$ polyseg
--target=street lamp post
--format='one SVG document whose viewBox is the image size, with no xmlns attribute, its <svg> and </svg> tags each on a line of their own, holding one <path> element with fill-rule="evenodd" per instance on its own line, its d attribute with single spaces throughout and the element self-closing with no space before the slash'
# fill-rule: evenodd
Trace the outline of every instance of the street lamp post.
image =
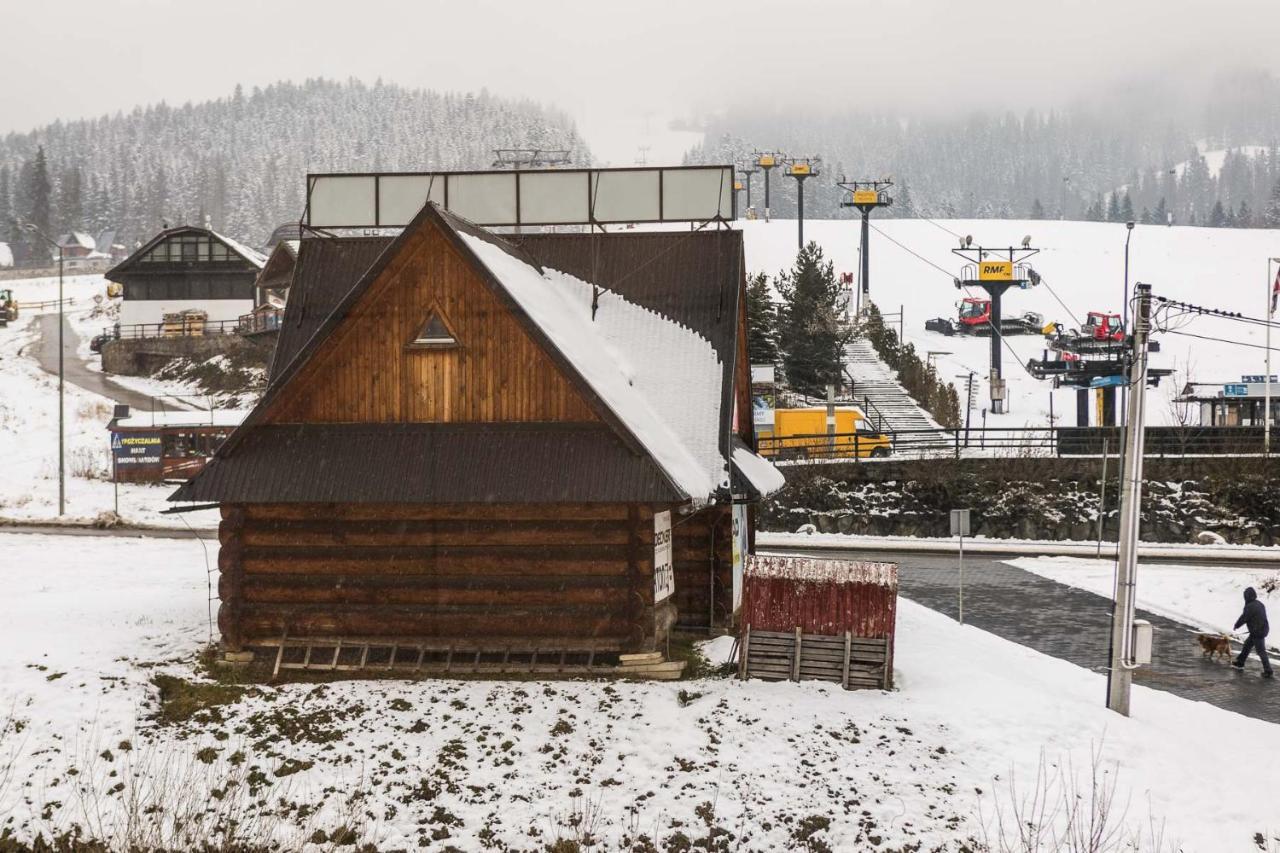
<svg viewBox="0 0 1280 853">
<path fill-rule="evenodd" d="M 1280 258 L 1269 258 L 1267 268 L 1267 293 L 1265 335 L 1264 404 L 1263 420 L 1264 424 L 1264 454 L 1269 456 L 1270 450 L 1271 420 L 1271 323 L 1275 312 L 1274 301 L 1278 298 L 1271 274 L 1271 266 L 1273 262 L 1280 265 Z M 1277 279 L 1280 279 L 1280 269 L 1277 269 Z"/>
<path fill-rule="evenodd" d="M 58 515 L 62 517 L 65 513 L 65 413 L 64 394 L 65 388 L 64 357 L 64 260 L 63 247 L 34 225 L 28 223 L 22 226 L 28 232 L 36 235 L 58 251 L 58 388 L 58 478 L 59 484 Z"/>
<path fill-rule="evenodd" d="M 1123 313 L 1122 326 L 1126 333 L 1129 334 L 1129 250 L 1131 237 L 1136 223 L 1129 220 L 1126 224 L 1126 234 L 1122 309 Z M 1121 391 L 1120 412 L 1127 423 L 1127 411 L 1126 402 L 1128 389 L 1122 386 Z"/>
</svg>

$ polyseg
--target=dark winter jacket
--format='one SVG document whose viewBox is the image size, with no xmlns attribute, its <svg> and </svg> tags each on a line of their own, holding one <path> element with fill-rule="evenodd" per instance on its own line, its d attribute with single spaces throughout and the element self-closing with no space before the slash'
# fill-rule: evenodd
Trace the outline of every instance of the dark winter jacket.
<svg viewBox="0 0 1280 853">
<path fill-rule="evenodd" d="M 1244 592 L 1245 605 L 1242 614 L 1235 624 L 1235 630 L 1243 626 L 1247 626 L 1250 636 L 1262 638 L 1267 636 L 1269 632 L 1269 626 L 1265 607 L 1261 601 L 1257 600 L 1257 594 L 1253 588 L 1249 587 Z"/>
</svg>

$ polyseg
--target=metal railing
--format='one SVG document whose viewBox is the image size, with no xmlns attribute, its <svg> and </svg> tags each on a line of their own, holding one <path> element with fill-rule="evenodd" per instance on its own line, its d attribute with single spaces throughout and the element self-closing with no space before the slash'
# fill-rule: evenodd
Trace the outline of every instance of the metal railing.
<svg viewBox="0 0 1280 853">
<path fill-rule="evenodd" d="M 117 325 L 105 329 L 105 335 L 114 340 L 212 336 L 238 334 L 240 329 L 240 320 L 191 320 L 176 322 L 169 322 Z"/>
<path fill-rule="evenodd" d="M 239 316 L 238 325 L 238 330 L 241 335 L 255 334 L 279 330 L 282 321 L 283 309 L 273 309 L 254 312 Z"/>
<path fill-rule="evenodd" d="M 75 297 L 65 297 L 60 300 L 56 299 L 40 301 L 26 302 L 18 301 L 18 307 L 20 311 L 24 310 L 31 311 L 31 310 L 40 311 L 50 308 L 54 308 L 58 307 L 60 303 L 65 306 L 75 304 Z"/>
<path fill-rule="evenodd" d="M 855 433 L 813 434 L 761 437 L 758 442 L 759 453 L 778 462 L 886 459 L 1017 457 L 1100 457 L 1106 448 L 1107 455 L 1118 455 L 1124 433 L 1120 427 L 994 427 L 965 429 L 957 428 L 864 431 Z M 1263 454 L 1263 431 L 1261 427 L 1147 427 L 1145 443 L 1146 458 L 1170 458 L 1206 456 L 1251 456 Z"/>
</svg>

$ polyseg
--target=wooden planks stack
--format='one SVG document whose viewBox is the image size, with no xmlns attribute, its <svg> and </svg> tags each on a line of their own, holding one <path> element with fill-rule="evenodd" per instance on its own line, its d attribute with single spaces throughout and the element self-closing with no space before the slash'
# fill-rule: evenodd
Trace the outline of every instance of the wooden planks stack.
<svg viewBox="0 0 1280 853">
<path fill-rule="evenodd" d="M 748 625 L 744 630 L 739 659 L 739 677 L 773 680 L 822 680 L 841 684 L 845 689 L 866 688 L 892 689 L 892 647 L 887 639 L 855 638 L 848 632 L 839 636 L 804 634 L 799 627 L 793 632 L 762 631 L 753 629 Z"/>
</svg>

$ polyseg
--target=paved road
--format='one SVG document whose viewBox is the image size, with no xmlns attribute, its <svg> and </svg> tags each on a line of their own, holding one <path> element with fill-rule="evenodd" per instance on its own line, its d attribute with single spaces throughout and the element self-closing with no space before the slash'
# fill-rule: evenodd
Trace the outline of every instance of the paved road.
<svg viewBox="0 0 1280 853">
<path fill-rule="evenodd" d="M 64 317 L 63 324 L 64 346 L 64 375 L 67 382 L 122 404 L 126 404 L 136 411 L 147 412 L 152 410 L 152 398 L 148 395 L 131 390 L 109 380 L 100 372 L 91 370 L 77 354 L 79 338 L 69 322 Z M 46 313 L 39 316 L 40 337 L 35 354 L 41 368 L 56 377 L 58 373 L 58 313 Z"/>
<path fill-rule="evenodd" d="M 1042 652 L 1099 672 L 1107 671 L 1111 600 L 1052 581 L 1005 563 L 998 557 L 965 555 L 965 622 Z M 1139 610 L 1139 616 L 1152 622 L 1155 628 L 1153 665 L 1136 670 L 1135 683 L 1280 724 L 1280 679 L 1262 680 L 1258 663 L 1252 656 L 1244 673 L 1230 669 L 1225 663 L 1204 660 L 1189 626 Z M 899 591 L 905 597 L 955 618 L 958 610 L 958 576 L 955 556 L 901 552 L 811 551 L 814 556 L 891 561 L 899 563 Z M 1098 702 L 1106 700 L 1100 687 Z"/>
</svg>

